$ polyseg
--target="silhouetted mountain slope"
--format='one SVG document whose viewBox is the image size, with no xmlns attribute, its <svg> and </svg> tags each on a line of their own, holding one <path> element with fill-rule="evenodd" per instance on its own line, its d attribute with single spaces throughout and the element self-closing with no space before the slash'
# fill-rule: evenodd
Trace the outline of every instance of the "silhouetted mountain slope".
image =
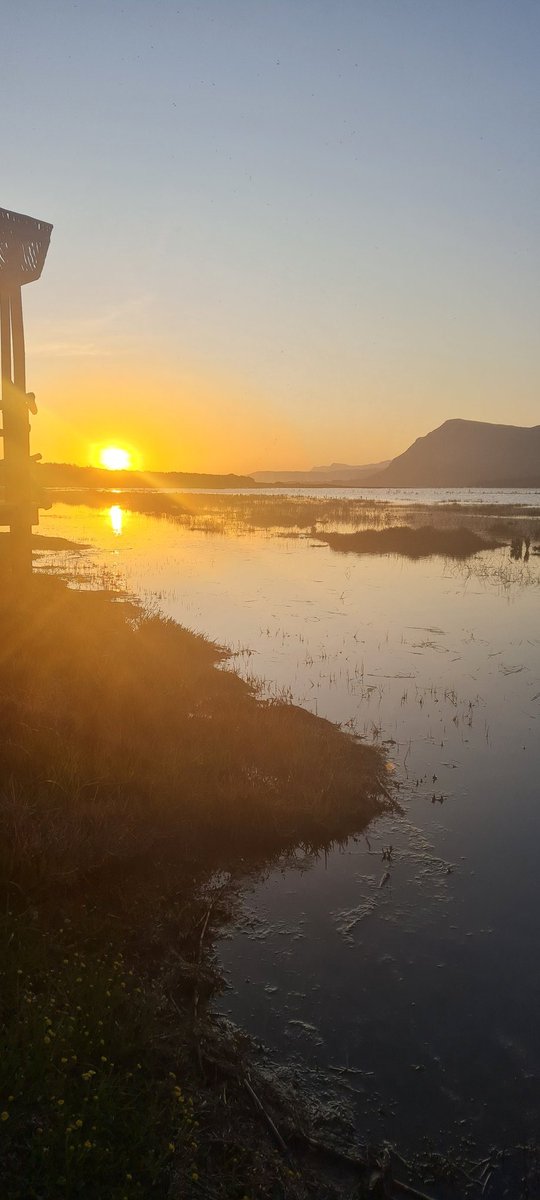
<svg viewBox="0 0 540 1200">
<path fill-rule="evenodd" d="M 392 487 L 473 487 L 480 486 L 503 487 L 540 487 L 540 425 L 530 428 L 456 419 L 451 419 L 425 436 L 417 439 L 404 453 L 395 458 L 385 470 L 377 473 L 365 480 L 369 486 Z"/>
</svg>

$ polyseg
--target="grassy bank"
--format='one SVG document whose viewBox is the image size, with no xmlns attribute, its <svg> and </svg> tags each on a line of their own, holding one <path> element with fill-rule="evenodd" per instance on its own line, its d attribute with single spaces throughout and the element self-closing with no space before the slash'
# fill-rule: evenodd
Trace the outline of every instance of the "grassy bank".
<svg viewBox="0 0 540 1200">
<path fill-rule="evenodd" d="M 0 1194 L 8 1200 L 56 1200 L 60 1197 L 301 1196 L 318 1193 L 318 1170 L 279 1151 L 248 1087 L 249 1058 L 207 1018 L 205 1002 L 217 983 L 211 940 L 231 915 L 236 876 L 299 845 L 315 850 L 333 838 L 362 827 L 382 806 L 379 782 L 385 766 L 378 751 L 351 740 L 332 725 L 289 705 L 260 703 L 246 684 L 220 666 L 225 652 L 172 623 L 145 615 L 136 606 L 102 594 L 69 591 L 59 580 L 40 577 L 23 597 L 3 588 L 1 601 L 0 710 L 3 733 L 0 755 L 2 1010 L 0 1069 Z"/>
<path fill-rule="evenodd" d="M 335 726 L 291 705 L 258 703 L 249 686 L 232 673 L 215 667 L 227 657 L 218 647 L 160 617 L 145 617 L 137 607 L 97 593 L 69 591 L 59 580 L 36 577 L 28 597 L 0 600 L 4 647 L 0 665 L 0 717 L 3 733 L 0 760 L 3 782 L 1 803 L 3 875 L 21 885 L 91 867 L 112 855 L 131 855 L 162 837 L 181 839 L 182 847 L 211 861 L 222 856 L 273 853 L 300 842 L 315 845 L 366 821 L 377 810 L 377 779 L 382 766 L 377 752 L 345 737 Z"/>
</svg>

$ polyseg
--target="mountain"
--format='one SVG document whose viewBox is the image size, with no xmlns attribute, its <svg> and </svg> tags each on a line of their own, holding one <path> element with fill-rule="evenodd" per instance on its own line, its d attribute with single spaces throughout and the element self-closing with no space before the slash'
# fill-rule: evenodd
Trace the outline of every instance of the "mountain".
<svg viewBox="0 0 540 1200">
<path fill-rule="evenodd" d="M 372 473 L 382 471 L 388 464 L 389 460 L 385 462 L 356 466 L 340 463 L 314 467 L 307 471 L 292 471 L 288 470 L 276 471 L 256 471 L 251 473 L 253 479 L 259 484 L 265 484 L 269 485 L 283 483 L 294 484 L 298 486 L 331 485 L 342 485 L 353 486 L 361 483 Z"/>
<path fill-rule="evenodd" d="M 540 487 L 540 425 L 531 428 L 457 419 L 452 419 L 413 443 L 405 452 L 393 459 L 386 469 L 375 473 L 364 480 L 367 485 L 381 487 Z"/>
</svg>

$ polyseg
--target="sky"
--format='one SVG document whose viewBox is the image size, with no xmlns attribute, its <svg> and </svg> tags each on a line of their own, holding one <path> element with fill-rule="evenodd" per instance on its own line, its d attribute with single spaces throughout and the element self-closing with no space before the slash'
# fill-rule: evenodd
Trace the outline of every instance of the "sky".
<svg viewBox="0 0 540 1200">
<path fill-rule="evenodd" d="M 42 278 L 23 289 L 30 389 L 35 391 L 40 413 L 33 422 L 32 447 L 47 460 L 90 463 L 105 443 L 132 448 L 134 464 L 149 470 L 245 471 L 305 467 L 337 461 L 359 464 L 390 458 L 452 416 L 525 425 L 539 423 L 540 137 L 539 0 L 187 0 L 1 0 L 2 206 L 53 222 L 54 228 Z"/>
</svg>

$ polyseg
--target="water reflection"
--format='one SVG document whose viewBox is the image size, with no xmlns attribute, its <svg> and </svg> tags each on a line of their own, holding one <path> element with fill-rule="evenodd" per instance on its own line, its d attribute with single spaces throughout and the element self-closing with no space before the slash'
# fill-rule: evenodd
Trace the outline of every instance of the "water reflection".
<svg viewBox="0 0 540 1200">
<path fill-rule="evenodd" d="M 353 533 L 359 530 L 377 529 L 389 533 L 388 527 L 408 525 L 416 529 L 433 524 L 456 532 L 463 527 L 488 540 L 517 538 L 540 539 L 540 505 L 532 503 L 533 495 L 523 492 L 521 503 L 488 503 L 480 490 L 475 501 L 465 499 L 466 493 L 456 493 L 456 500 L 433 504 L 428 495 L 423 502 L 415 493 L 406 501 L 387 491 L 384 498 L 364 498 L 355 491 L 311 494 L 276 492 L 177 492 L 142 489 L 133 491 L 115 489 L 111 491 L 74 489 L 48 492 L 53 503 L 102 509 L 109 498 L 118 497 L 124 511 L 173 520 L 191 529 L 225 533 L 235 536 L 258 529 L 284 533 L 317 532 Z"/>
<path fill-rule="evenodd" d="M 109 519 L 113 532 L 116 536 L 120 536 L 123 531 L 123 519 L 124 515 L 122 509 L 119 505 L 112 505 L 108 511 Z"/>
</svg>

